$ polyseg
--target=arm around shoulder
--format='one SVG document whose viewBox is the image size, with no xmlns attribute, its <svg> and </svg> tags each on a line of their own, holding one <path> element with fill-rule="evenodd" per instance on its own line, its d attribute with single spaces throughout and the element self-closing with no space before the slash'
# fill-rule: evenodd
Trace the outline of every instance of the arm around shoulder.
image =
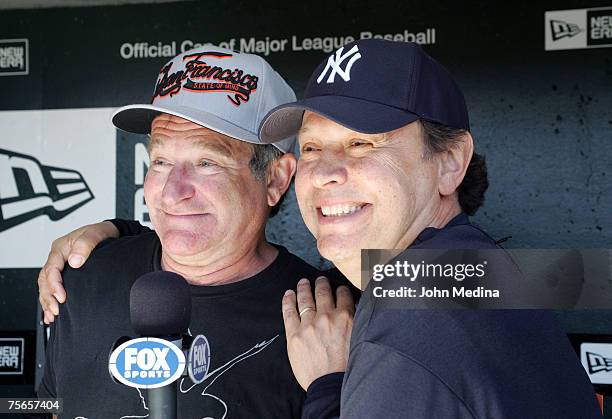
<svg viewBox="0 0 612 419">
<path fill-rule="evenodd" d="M 128 220 L 116 218 L 108 221 L 113 224 L 118 231 L 120 237 L 127 236 L 133 236 L 138 235 L 152 231 L 151 229 L 141 224 L 137 221 L 133 220 Z"/>
</svg>

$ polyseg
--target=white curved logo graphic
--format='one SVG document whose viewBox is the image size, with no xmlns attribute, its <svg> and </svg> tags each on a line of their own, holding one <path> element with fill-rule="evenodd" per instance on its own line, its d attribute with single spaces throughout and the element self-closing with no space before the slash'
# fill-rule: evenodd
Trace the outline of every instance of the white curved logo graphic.
<svg viewBox="0 0 612 419">
<path fill-rule="evenodd" d="M 82 175 L 76 170 L 41 165 L 36 158 L 0 148 L 0 232 L 28 221 L 41 215 L 47 215 L 51 220 L 56 221 L 65 217 L 88 202 L 94 199 L 94 195 Z"/>
<path fill-rule="evenodd" d="M 163 339 L 146 337 L 129 340 L 118 347 L 112 352 L 109 361 L 109 370 L 115 379 L 129 387 L 150 389 L 162 387 L 176 381 L 182 374 L 185 368 L 185 355 L 177 346 Z"/>
</svg>

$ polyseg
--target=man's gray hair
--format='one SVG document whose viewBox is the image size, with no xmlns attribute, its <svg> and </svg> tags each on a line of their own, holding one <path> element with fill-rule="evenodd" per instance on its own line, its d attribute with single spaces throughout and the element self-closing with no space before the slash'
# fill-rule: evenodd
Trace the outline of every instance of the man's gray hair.
<svg viewBox="0 0 612 419">
<path fill-rule="evenodd" d="M 252 144 L 253 148 L 253 154 L 250 163 L 250 168 L 254 176 L 258 180 L 263 181 L 267 181 L 268 169 L 272 162 L 280 158 L 284 153 L 271 144 Z M 269 217 L 273 217 L 278 213 L 287 193 L 286 191 L 281 197 L 279 201 L 270 211 Z"/>
<path fill-rule="evenodd" d="M 279 158 L 283 153 L 276 147 L 270 144 L 253 144 L 253 155 L 250 161 L 250 167 L 255 179 L 262 180 L 266 179 L 267 171 L 271 163 Z"/>
<path fill-rule="evenodd" d="M 463 180 L 457 189 L 458 193 L 459 204 L 464 212 L 469 215 L 474 215 L 479 208 L 483 205 L 485 197 L 485 193 L 489 185 L 485 157 L 474 152 Z M 461 139 L 467 132 L 466 130 L 453 128 L 440 124 L 421 120 L 423 130 L 425 147 L 426 147 L 425 158 L 430 158 L 436 153 L 447 151 L 456 146 Z"/>
</svg>

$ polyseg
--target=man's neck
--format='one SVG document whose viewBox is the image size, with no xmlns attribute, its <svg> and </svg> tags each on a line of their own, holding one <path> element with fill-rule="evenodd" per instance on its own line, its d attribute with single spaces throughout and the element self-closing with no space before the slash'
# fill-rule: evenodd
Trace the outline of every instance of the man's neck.
<svg viewBox="0 0 612 419">
<path fill-rule="evenodd" d="M 425 228 L 432 227 L 438 229 L 445 227 L 450 221 L 462 212 L 461 208 L 458 202 L 454 201 L 455 202 L 450 202 L 446 205 L 440 205 L 437 209 L 436 213 L 430 222 Z"/>
<path fill-rule="evenodd" d="M 188 260 L 170 255 L 162 249 L 161 262 L 162 269 L 182 275 L 191 285 L 221 285 L 240 281 L 251 277 L 268 267 L 275 259 L 278 254 L 278 250 L 263 239 L 256 246 L 252 246 L 246 250 L 238 249 L 228 255 L 206 258 L 206 262 L 195 260 Z"/>
<path fill-rule="evenodd" d="M 361 278 L 361 258 L 360 256 L 357 258 L 353 258 L 340 261 L 334 261 L 334 264 L 343 275 L 356 287 L 362 290 L 364 290 L 367 284 L 367 281 L 363 281 L 366 283 L 362 283 Z"/>
</svg>

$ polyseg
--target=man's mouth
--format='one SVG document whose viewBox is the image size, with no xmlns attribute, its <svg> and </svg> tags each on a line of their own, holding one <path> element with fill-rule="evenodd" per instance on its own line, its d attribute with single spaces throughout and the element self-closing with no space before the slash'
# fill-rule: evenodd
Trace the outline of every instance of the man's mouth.
<svg viewBox="0 0 612 419">
<path fill-rule="evenodd" d="M 341 217 L 353 214 L 359 212 L 368 204 L 364 203 L 351 203 L 349 204 L 345 204 L 325 205 L 320 207 L 320 211 L 324 217 Z"/>
<path fill-rule="evenodd" d="M 166 216 L 170 216 L 170 217 L 187 219 L 201 216 L 206 215 L 206 213 L 200 212 L 170 212 L 162 210 L 162 211 Z"/>
</svg>

